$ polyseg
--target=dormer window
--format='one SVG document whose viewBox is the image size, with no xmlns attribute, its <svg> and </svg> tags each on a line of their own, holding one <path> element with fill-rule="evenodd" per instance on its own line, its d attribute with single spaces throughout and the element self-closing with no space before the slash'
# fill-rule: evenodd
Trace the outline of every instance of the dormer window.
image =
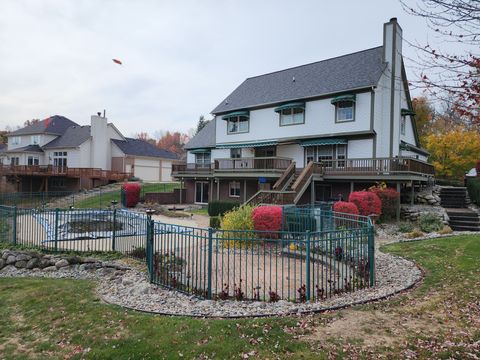
<svg viewBox="0 0 480 360">
<path fill-rule="evenodd" d="M 11 144 L 14 145 L 19 145 L 21 141 L 19 136 L 13 136 L 15 137 L 11 137 Z"/>
<path fill-rule="evenodd" d="M 275 112 L 279 113 L 280 119 L 280 126 L 284 126 L 301 124 L 305 123 L 305 103 L 288 103 L 290 104 L 285 104 L 279 107 L 275 108 Z"/>
<path fill-rule="evenodd" d="M 38 135 L 32 135 L 31 138 L 30 145 L 39 145 L 40 140 L 40 136 Z"/>
<path fill-rule="evenodd" d="M 223 116 L 222 119 L 227 121 L 227 134 L 245 133 L 249 131 L 249 115 L 248 111 L 237 111 L 239 112 L 234 112 Z"/>
<path fill-rule="evenodd" d="M 343 95 L 335 98 L 330 101 L 336 107 L 335 112 L 335 122 L 339 123 L 346 122 L 355 121 L 355 103 L 356 99 L 355 95 Z"/>
</svg>

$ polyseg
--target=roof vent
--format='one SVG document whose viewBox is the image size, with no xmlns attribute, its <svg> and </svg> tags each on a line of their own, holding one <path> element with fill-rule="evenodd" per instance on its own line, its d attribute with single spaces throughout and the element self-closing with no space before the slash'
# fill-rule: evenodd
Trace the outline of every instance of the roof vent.
<svg viewBox="0 0 480 360">
<path fill-rule="evenodd" d="M 397 22 L 397 18 L 396 17 L 392 17 L 390 20 L 390 22 Z"/>
<path fill-rule="evenodd" d="M 293 82 L 297 81 L 295 80 L 295 76 L 292 77 L 292 82 Z"/>
</svg>

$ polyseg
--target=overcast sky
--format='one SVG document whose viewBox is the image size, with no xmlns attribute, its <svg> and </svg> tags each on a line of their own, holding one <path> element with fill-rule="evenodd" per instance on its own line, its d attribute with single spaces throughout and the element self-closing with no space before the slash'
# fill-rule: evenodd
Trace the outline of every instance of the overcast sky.
<svg viewBox="0 0 480 360">
<path fill-rule="evenodd" d="M 430 35 L 424 20 L 406 14 L 397 0 L 290 1 L 234 0 L 161 1 L 99 0 L 2 0 L 0 4 L 0 127 L 21 125 L 26 119 L 43 118 L 57 114 L 65 116 L 81 124 L 89 124 L 90 115 L 106 109 L 107 116 L 127 137 L 143 130 L 153 135 L 158 130 L 187 130 L 196 126 L 199 115 L 206 115 L 247 77 L 320 60 L 381 45 L 383 23 L 396 16 L 407 40 L 425 42 Z M 414 58 L 415 51 L 404 44 L 404 54 Z M 120 59 L 124 65 L 113 64 L 112 58 Z M 410 68 L 407 75 L 414 77 Z"/>
</svg>

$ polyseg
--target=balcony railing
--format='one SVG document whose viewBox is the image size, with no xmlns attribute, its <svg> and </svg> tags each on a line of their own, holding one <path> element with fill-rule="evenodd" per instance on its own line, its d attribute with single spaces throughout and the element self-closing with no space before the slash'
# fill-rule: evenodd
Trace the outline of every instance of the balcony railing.
<svg viewBox="0 0 480 360">
<path fill-rule="evenodd" d="M 213 169 L 213 164 L 209 163 L 208 164 L 194 163 L 185 163 L 183 164 L 172 164 L 172 173 L 176 174 L 191 173 L 210 173 Z"/>
<path fill-rule="evenodd" d="M 120 181 L 128 179 L 133 174 L 108 170 L 104 170 L 97 168 L 72 168 L 63 166 L 43 165 L 0 165 L 0 175 L 14 175 L 37 176 L 60 176 L 76 178 L 84 177 L 98 179 L 103 179 L 115 181 Z"/>
<path fill-rule="evenodd" d="M 254 157 L 250 158 L 233 158 L 215 159 L 215 171 L 247 171 L 278 170 L 283 171 L 289 167 L 293 160 L 289 158 L 277 157 Z"/>
<path fill-rule="evenodd" d="M 317 163 L 322 169 L 322 173 L 325 175 L 387 175 L 410 174 L 414 174 L 430 176 L 434 176 L 434 169 L 433 165 L 417 159 L 409 158 L 361 158 L 357 159 L 327 160 Z"/>
</svg>

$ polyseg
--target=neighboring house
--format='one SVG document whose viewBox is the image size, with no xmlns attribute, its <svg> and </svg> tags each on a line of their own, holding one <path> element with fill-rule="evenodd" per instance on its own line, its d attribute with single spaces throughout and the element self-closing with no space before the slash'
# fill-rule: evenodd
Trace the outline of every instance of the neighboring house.
<svg viewBox="0 0 480 360">
<path fill-rule="evenodd" d="M 16 185 L 18 190 L 27 191 L 70 190 L 86 189 L 111 182 L 125 180 L 132 176 L 148 181 L 171 181 L 171 172 L 172 162 L 176 160 L 175 154 L 155 147 L 151 144 L 144 141 L 124 137 L 117 128 L 104 117 L 97 115 L 91 117 L 91 125 L 82 126 L 64 117 L 56 115 L 8 134 L 8 145 L 6 150 L 0 150 L 0 155 L 3 164 L 0 168 L 0 174 Z"/>
<path fill-rule="evenodd" d="M 174 165 L 173 176 L 185 182 L 187 202 L 204 203 L 216 199 L 227 199 L 255 203 L 300 203 L 347 198 L 351 191 L 365 188 L 378 181 L 383 181 L 403 192 L 411 191 L 432 181 L 434 168 L 426 162 L 429 153 L 420 148 L 402 55 L 402 30 L 394 17 L 384 25 L 382 46 L 272 73 L 248 78 L 212 111 L 215 118 L 187 144 L 187 164 Z"/>
</svg>

